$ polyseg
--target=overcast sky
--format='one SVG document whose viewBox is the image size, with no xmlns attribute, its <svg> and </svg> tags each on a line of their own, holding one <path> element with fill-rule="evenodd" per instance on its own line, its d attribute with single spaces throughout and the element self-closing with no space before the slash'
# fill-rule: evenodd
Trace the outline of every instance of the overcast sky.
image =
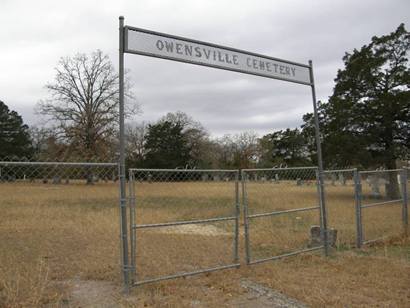
<svg viewBox="0 0 410 308">
<path fill-rule="evenodd" d="M 54 78 L 54 69 L 60 57 L 73 55 L 78 52 L 89 52 L 99 49 L 108 54 L 118 68 L 118 16 L 123 14 L 127 25 L 163 32 L 255 52 L 302 63 L 313 60 L 318 100 L 326 100 L 332 91 L 337 70 L 343 67 L 342 58 L 345 52 L 369 43 L 372 36 L 390 33 L 402 22 L 410 28 L 410 0 L 363 1 L 351 0 L 337 1 L 300 1 L 190 0 L 159 1 L 147 0 L 114 1 L 90 0 L 69 1 L 49 0 L 0 0 L 0 99 L 23 116 L 24 121 L 31 125 L 39 124 L 39 117 L 34 114 L 34 105 L 48 95 L 43 86 Z M 252 130 L 260 134 L 289 127 L 293 128 L 302 124 L 302 114 L 312 111 L 310 87 L 287 82 L 164 60 L 127 54 L 125 58 L 125 64 L 134 85 L 133 89 L 143 113 L 136 116 L 133 121 L 154 121 L 168 112 L 183 111 L 202 123 L 213 136 Z"/>
</svg>

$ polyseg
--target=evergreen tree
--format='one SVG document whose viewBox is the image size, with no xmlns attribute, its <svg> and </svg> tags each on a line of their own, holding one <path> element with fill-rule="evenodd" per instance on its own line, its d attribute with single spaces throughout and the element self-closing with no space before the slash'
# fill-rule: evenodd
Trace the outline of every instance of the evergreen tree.
<svg viewBox="0 0 410 308">
<path fill-rule="evenodd" d="M 346 53 L 343 59 L 345 67 L 338 72 L 333 93 L 328 103 L 319 105 L 319 111 L 324 149 L 324 155 L 326 166 L 361 166 L 368 168 L 382 167 L 395 170 L 397 159 L 409 159 L 410 133 L 410 68 L 408 58 L 410 50 L 410 34 L 402 24 L 391 34 L 379 37 L 373 37 L 371 43 L 351 53 Z M 396 176 L 391 176 L 387 194 L 393 198 L 398 195 L 398 185 Z M 304 128 L 306 132 L 312 131 L 313 123 L 312 115 L 305 115 L 305 124 Z"/>
<path fill-rule="evenodd" d="M 274 165 L 283 164 L 290 166 L 306 166 L 311 164 L 306 139 L 299 129 L 287 129 L 274 132 L 265 136 L 259 141 L 262 148 L 262 156 L 263 164 L 267 166 L 267 162 L 270 162 L 270 166 Z"/>
<path fill-rule="evenodd" d="M 145 137 L 145 149 L 146 153 L 145 160 L 145 166 L 151 168 L 178 168 L 176 167 L 184 168 L 189 163 L 190 157 L 190 150 L 186 138 L 182 132 L 183 128 L 179 123 L 173 123 L 169 121 L 161 121 L 156 124 L 148 125 L 148 131 Z"/>
<path fill-rule="evenodd" d="M 30 138 L 29 129 L 27 125 L 23 124 L 22 117 L 18 113 L 14 111 L 10 111 L 6 104 L 0 100 L 0 158 L 13 157 L 20 158 L 25 157 L 27 158 L 32 156 L 33 150 Z"/>
</svg>

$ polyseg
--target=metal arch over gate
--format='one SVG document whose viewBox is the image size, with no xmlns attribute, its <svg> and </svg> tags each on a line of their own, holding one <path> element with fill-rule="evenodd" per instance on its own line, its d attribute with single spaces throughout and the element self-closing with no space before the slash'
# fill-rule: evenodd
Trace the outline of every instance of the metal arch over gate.
<svg viewBox="0 0 410 308">
<path fill-rule="evenodd" d="M 120 150 L 119 174 L 120 184 L 120 223 L 121 257 L 122 270 L 124 285 L 127 290 L 130 285 L 129 274 L 133 270 L 129 260 L 126 199 L 125 149 L 124 114 L 124 54 L 127 53 L 147 56 L 204 66 L 280 80 L 306 85 L 311 87 L 315 124 L 315 133 L 318 159 L 319 191 L 321 195 L 320 210 L 322 236 L 325 244 L 324 249 L 326 256 L 328 252 L 326 212 L 324 197 L 323 172 L 323 166 L 316 98 L 312 60 L 307 65 L 228 47 L 186 38 L 124 25 L 124 17 L 119 16 L 119 76 Z"/>
</svg>

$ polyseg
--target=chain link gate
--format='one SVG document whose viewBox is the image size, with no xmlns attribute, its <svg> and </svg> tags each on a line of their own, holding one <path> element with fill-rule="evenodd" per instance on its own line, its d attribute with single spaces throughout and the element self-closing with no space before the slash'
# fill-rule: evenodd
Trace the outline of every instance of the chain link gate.
<svg viewBox="0 0 410 308">
<path fill-rule="evenodd" d="M 133 286 L 164 280 L 187 276 L 235 267 L 239 267 L 239 217 L 240 213 L 239 204 L 239 172 L 235 170 L 135 169 L 129 169 L 130 247 L 130 279 Z"/>
<path fill-rule="evenodd" d="M 242 170 L 242 182 L 245 230 L 245 248 L 247 264 L 254 264 L 307 252 L 324 249 L 323 241 L 324 235 L 323 220 L 321 206 L 321 196 L 318 171 L 317 167 L 304 167 L 302 168 L 247 169 Z"/>
<path fill-rule="evenodd" d="M 356 173 L 356 181 L 357 219 L 357 247 L 361 247 L 362 245 L 384 240 L 389 237 L 407 233 L 408 225 L 408 178 L 407 169 L 393 169 L 391 170 L 384 170 L 362 171 Z M 390 217 L 394 219 L 385 219 Z"/>
</svg>

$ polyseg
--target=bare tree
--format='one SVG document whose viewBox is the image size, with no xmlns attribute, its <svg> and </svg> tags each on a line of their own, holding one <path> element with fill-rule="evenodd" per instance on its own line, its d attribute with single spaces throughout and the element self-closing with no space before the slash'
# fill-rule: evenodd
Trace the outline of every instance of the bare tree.
<svg viewBox="0 0 410 308">
<path fill-rule="evenodd" d="M 72 57 L 61 58 L 56 69 L 56 76 L 54 82 L 45 85 L 51 97 L 38 103 L 38 111 L 42 114 L 47 116 L 56 124 L 56 131 L 70 146 L 72 153 L 80 153 L 83 158 L 90 159 L 104 155 L 111 149 L 118 124 L 119 84 L 119 78 L 108 56 L 103 54 L 100 49 L 88 55 L 80 53 Z M 138 108 L 129 89 L 129 82 L 126 82 L 126 96 L 131 102 L 131 111 L 136 112 Z"/>
<path fill-rule="evenodd" d="M 251 131 L 247 131 L 234 136 L 234 142 L 236 146 L 236 160 L 239 168 L 249 168 L 254 167 L 258 161 L 259 157 L 259 139 L 257 133 Z"/>
<path fill-rule="evenodd" d="M 259 156 L 259 142 L 258 135 L 254 132 L 244 132 L 234 135 L 224 135 L 223 137 L 216 140 L 216 144 L 218 145 L 217 150 L 221 167 L 228 168 L 239 168 L 241 169 L 255 167 L 258 162 Z"/>
<path fill-rule="evenodd" d="M 147 132 L 147 124 L 143 122 L 135 125 L 130 125 L 130 124 L 126 126 L 126 146 L 127 160 L 129 164 L 133 167 L 142 167 L 145 157 L 146 152 L 145 149 L 145 139 Z"/>
</svg>

